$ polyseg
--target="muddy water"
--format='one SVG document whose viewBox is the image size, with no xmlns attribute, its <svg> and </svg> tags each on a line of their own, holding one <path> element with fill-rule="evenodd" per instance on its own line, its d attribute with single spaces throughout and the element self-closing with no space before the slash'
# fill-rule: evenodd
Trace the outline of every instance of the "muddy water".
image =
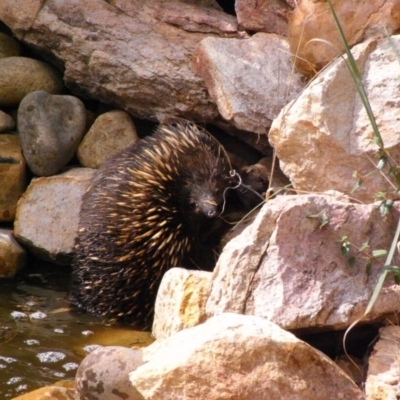
<svg viewBox="0 0 400 400">
<path fill-rule="evenodd" d="M 92 316 L 71 310 L 68 301 L 68 291 L 69 273 L 68 268 L 36 261 L 16 280 L 0 280 L 0 399 L 9 399 L 40 387 L 62 380 L 74 378 L 78 365 L 85 355 L 99 345 L 107 345 L 118 344 L 127 346 L 148 344 L 152 340 L 148 333 L 136 332 L 127 328 L 106 326 L 103 321 Z"/>
</svg>

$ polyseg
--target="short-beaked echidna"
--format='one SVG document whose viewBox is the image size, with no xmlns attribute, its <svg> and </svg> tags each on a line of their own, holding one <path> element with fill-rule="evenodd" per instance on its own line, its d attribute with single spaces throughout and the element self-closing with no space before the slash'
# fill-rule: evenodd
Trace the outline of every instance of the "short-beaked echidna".
<svg viewBox="0 0 400 400">
<path fill-rule="evenodd" d="M 211 135 L 190 123 L 161 126 L 156 132 L 123 151 L 100 167 L 83 198 L 73 263 L 72 282 L 72 302 L 79 307 L 103 317 L 147 328 L 152 322 L 155 298 L 161 279 L 166 270 L 175 266 L 179 266 L 195 247 L 204 220 L 218 216 L 226 188 L 234 185 L 230 172 L 230 163 L 221 145 Z"/>
</svg>

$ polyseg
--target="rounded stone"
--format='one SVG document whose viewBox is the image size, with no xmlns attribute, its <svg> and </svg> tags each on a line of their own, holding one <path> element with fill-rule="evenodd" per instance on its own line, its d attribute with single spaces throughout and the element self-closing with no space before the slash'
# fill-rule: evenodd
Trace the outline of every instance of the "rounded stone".
<svg viewBox="0 0 400 400">
<path fill-rule="evenodd" d="M 61 93 L 63 89 L 63 83 L 61 77 L 58 72 L 47 63 L 29 58 L 23 57 L 8 57 L 6 58 L 0 58 L 0 106 L 3 105 L 11 106 L 19 104 L 24 97 L 29 93 L 38 90 L 42 90 L 54 94 Z"/>
<path fill-rule="evenodd" d="M 10 132 L 11 131 L 15 128 L 15 124 L 13 118 L 9 115 L 0 110 L 0 133 L 6 132 Z"/>
<path fill-rule="evenodd" d="M 57 173 L 70 161 L 78 147 L 84 133 L 86 124 L 86 114 L 84 105 L 78 98 L 66 95 L 51 95 L 44 91 L 36 91 L 29 94 L 22 100 L 18 112 L 18 125 L 24 156 L 31 171 L 38 176 L 49 176 Z"/>
<path fill-rule="evenodd" d="M 132 144 L 137 142 L 138 138 L 135 127 L 130 116 L 126 111 L 118 110 L 113 110 L 101 115 L 96 119 L 81 143 L 77 152 L 77 156 L 82 166 L 90 168 L 97 168 L 107 159 Z"/>
<path fill-rule="evenodd" d="M 129 377 L 129 373 L 133 371 L 138 367 L 143 364 L 142 353 L 141 349 L 132 349 L 119 346 L 107 346 L 96 349 L 85 358 L 80 365 L 77 371 L 75 382 L 76 397 L 82 400 L 144 400 L 141 395 L 130 382 Z"/>
</svg>

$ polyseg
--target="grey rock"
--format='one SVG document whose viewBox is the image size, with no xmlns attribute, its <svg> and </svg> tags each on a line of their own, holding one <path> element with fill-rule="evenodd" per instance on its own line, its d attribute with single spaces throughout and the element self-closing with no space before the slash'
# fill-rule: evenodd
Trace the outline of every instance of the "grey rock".
<svg viewBox="0 0 400 400">
<path fill-rule="evenodd" d="M 63 82 L 58 72 L 48 64 L 44 62 L 24 57 L 9 57 L 5 58 L 0 58 L 0 105 L 4 105 L 11 106 L 19 104 L 22 99 L 30 92 L 38 90 L 44 90 L 53 94 L 61 93 L 63 89 Z"/>
<path fill-rule="evenodd" d="M 129 378 L 129 373 L 135 370 L 139 366 L 143 364 L 142 351 L 118 346 L 108 346 L 98 348 L 87 356 L 82 362 L 78 368 L 75 382 L 76 395 L 78 399 L 83 400 L 145 400 L 131 384 Z"/>
<path fill-rule="evenodd" d="M 73 156 L 78 147 L 84 133 L 86 124 L 86 114 L 84 104 L 76 97 L 64 95 L 51 95 L 44 91 L 35 91 L 26 96 L 21 103 L 18 112 L 18 126 L 22 144 L 23 152 L 29 167 L 36 176 L 48 176 L 56 174 L 64 167 Z"/>
</svg>

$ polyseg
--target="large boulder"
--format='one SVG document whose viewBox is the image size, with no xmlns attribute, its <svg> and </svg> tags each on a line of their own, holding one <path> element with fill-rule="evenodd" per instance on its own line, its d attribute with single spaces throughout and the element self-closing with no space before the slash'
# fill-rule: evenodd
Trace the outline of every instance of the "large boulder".
<svg viewBox="0 0 400 400">
<path fill-rule="evenodd" d="M 302 400 L 328 399 L 359 400 L 364 398 L 363 393 L 340 368 L 336 366 L 332 360 L 271 322 L 259 317 L 234 314 L 223 314 L 195 327 L 184 330 L 162 341 L 158 341 L 142 351 L 145 363 L 129 374 L 133 385 L 146 400 L 170 400 L 174 399 L 197 400 L 201 399 L 216 400 L 238 399 L 243 400 L 279 400 L 283 399 Z"/>
<path fill-rule="evenodd" d="M 385 260 L 373 259 L 371 251 L 390 248 L 400 215 L 400 204 L 396 203 L 390 214 L 381 217 L 378 203 L 365 205 L 350 202 L 346 196 L 336 194 L 328 195 L 311 194 L 307 195 L 282 196 L 269 201 L 262 209 L 252 224 L 226 245 L 215 268 L 209 297 L 206 304 L 206 312 L 209 317 L 225 312 L 234 312 L 261 316 L 276 323 L 284 329 L 310 331 L 344 329 L 363 314 L 382 273 Z M 374 307 L 364 321 L 373 321 L 391 313 L 396 313 L 400 306 L 400 288 L 391 278 L 387 279 Z M 397 253 L 392 263 L 399 266 L 400 257 Z M 348 249 L 348 254 L 343 255 L 344 249 Z"/>
<path fill-rule="evenodd" d="M 275 34 L 259 33 L 247 40 L 215 38 L 207 38 L 202 41 L 195 52 L 193 60 L 193 66 L 205 82 L 212 99 L 217 105 L 220 113 L 224 119 L 231 122 L 236 128 L 261 134 L 267 134 L 272 121 L 278 114 L 282 107 L 297 96 L 304 88 L 306 82 L 299 72 L 293 71 L 287 39 Z"/>
<path fill-rule="evenodd" d="M 112 104 L 142 118 L 164 120 L 172 115 L 197 120 L 208 121 L 217 115 L 217 111 L 209 96 L 201 79 L 191 69 L 190 62 L 194 48 L 206 36 L 237 36 L 237 23 L 234 17 L 226 14 L 216 8 L 190 4 L 184 2 L 151 0 L 144 2 L 140 0 L 121 0 L 114 2 L 99 0 L 84 2 L 77 0 L 62 1 L 22 0 L 18 2 L 11 0 L 1 0 L 0 5 L 0 19 L 8 25 L 19 39 L 31 46 L 65 70 L 64 77 L 65 84 L 76 94 L 95 98 L 103 102 Z"/>
<path fill-rule="evenodd" d="M 373 202 L 378 192 L 387 192 L 388 197 L 397 196 L 395 179 L 390 183 L 387 178 L 391 167 L 400 163 L 400 136 L 398 128 L 400 93 L 398 89 L 399 63 L 394 51 L 394 46 L 400 46 L 400 36 L 394 36 L 390 38 L 362 43 L 354 47 L 352 51 L 361 75 L 361 79 L 376 119 L 385 148 L 390 154 L 390 162 L 382 170 L 383 174 L 378 172 L 371 174 L 378 162 L 378 147 L 375 143 L 372 127 L 348 68 L 346 58 L 339 58 L 316 77 L 297 99 L 284 107 L 273 123 L 268 137 L 276 150 L 283 171 L 289 178 L 296 190 L 311 192 L 321 192 L 332 189 L 342 192 L 364 202 Z M 353 192 L 359 179 L 362 183 L 361 187 Z"/>
</svg>

